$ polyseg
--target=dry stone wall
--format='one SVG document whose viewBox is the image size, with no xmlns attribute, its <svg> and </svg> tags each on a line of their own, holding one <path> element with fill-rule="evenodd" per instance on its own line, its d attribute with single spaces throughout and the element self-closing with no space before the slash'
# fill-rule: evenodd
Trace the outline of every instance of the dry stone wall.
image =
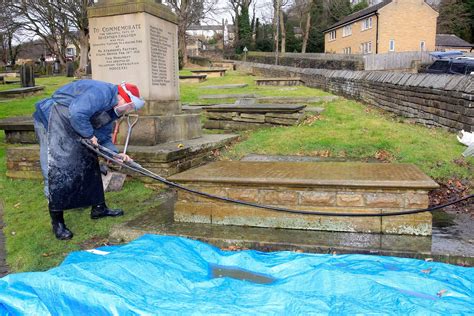
<svg viewBox="0 0 474 316">
<path fill-rule="evenodd" d="M 237 69 L 253 73 L 255 75 L 269 77 L 299 77 L 307 86 L 322 89 L 329 92 L 375 106 L 411 119 L 415 122 L 430 126 L 442 127 L 454 131 L 464 130 L 469 131 L 474 131 L 474 76 L 420 74 L 378 71 L 357 71 L 302 68 L 243 62 L 236 62 Z"/>
</svg>

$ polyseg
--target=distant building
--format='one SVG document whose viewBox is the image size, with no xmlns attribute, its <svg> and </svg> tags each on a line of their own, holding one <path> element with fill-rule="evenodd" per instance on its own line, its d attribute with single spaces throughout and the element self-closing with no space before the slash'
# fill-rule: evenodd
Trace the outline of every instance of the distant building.
<svg viewBox="0 0 474 316">
<path fill-rule="evenodd" d="M 347 16 L 324 31 L 325 41 L 325 53 L 372 54 L 392 52 L 423 51 L 433 51 L 435 47 L 437 12 L 423 0 L 385 0 Z"/>
<path fill-rule="evenodd" d="M 453 34 L 436 34 L 436 51 L 452 51 L 454 50 L 459 51 L 470 52 L 474 50 L 474 45 L 460 38 Z"/>
<path fill-rule="evenodd" d="M 191 37 L 200 38 L 205 40 L 209 40 L 217 36 L 221 36 L 227 41 L 233 41 L 234 37 L 234 26 L 227 24 L 227 21 L 220 25 L 192 25 L 186 30 L 186 34 Z"/>
</svg>

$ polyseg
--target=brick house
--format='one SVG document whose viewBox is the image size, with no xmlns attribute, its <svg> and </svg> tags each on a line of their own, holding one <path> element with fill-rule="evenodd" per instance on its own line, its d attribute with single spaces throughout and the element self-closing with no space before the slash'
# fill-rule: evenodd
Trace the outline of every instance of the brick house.
<svg viewBox="0 0 474 316">
<path fill-rule="evenodd" d="M 340 21 L 332 25 L 324 31 L 325 41 L 325 53 L 372 54 L 394 52 L 423 51 L 435 51 L 436 27 L 438 12 L 423 0 L 385 0 L 379 3 L 345 17 Z"/>
</svg>

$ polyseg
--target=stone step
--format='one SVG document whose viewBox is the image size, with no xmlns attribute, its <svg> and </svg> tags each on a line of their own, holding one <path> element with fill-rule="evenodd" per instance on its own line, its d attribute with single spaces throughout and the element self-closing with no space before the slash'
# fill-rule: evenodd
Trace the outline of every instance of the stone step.
<svg viewBox="0 0 474 316">
<path fill-rule="evenodd" d="M 214 158 L 214 151 L 219 150 L 237 139 L 238 135 L 226 134 L 208 134 L 195 139 L 188 140 L 177 142 L 170 142 L 153 146 L 129 146 L 127 153 L 137 162 L 146 168 L 164 177 L 204 164 Z M 41 174 L 39 160 L 39 145 L 31 145 L 29 146 L 22 146 L 8 147 L 6 155 L 7 161 L 7 176 L 11 178 L 30 179 L 41 179 Z M 123 150 L 122 146 L 118 146 L 119 150 Z"/>
<path fill-rule="evenodd" d="M 428 207 L 428 190 L 439 187 L 434 181 L 420 171 L 416 166 L 409 164 L 391 164 L 348 162 L 223 162 L 213 163 L 172 176 L 170 180 L 197 190 L 229 198 L 262 204 L 278 206 L 310 212 L 319 211 L 346 213 L 381 213 Z M 431 213 L 425 213 L 392 217 L 331 217 L 301 214 L 292 214 L 211 200 L 181 191 L 179 191 L 174 215 L 175 221 L 215 224 L 315 230 L 374 233 L 431 235 Z"/>
</svg>

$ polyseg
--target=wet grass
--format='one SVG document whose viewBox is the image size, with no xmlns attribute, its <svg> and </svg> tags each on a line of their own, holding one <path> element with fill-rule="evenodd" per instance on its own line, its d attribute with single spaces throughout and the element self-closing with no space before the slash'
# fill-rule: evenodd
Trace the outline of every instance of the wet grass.
<svg viewBox="0 0 474 316">
<path fill-rule="evenodd" d="M 474 158 L 464 159 L 461 154 L 465 147 L 457 142 L 455 135 L 440 129 L 431 129 L 418 125 L 410 124 L 398 117 L 391 116 L 353 101 L 341 99 L 337 101 L 317 105 L 326 109 L 321 116 L 315 117 L 308 124 L 292 127 L 263 128 L 257 131 L 241 133 L 241 141 L 222 154 L 222 159 L 238 159 L 250 153 L 281 155 L 297 155 L 343 157 L 364 161 L 375 158 L 385 161 L 414 163 L 430 176 L 438 180 L 457 177 L 474 181 Z M 52 234 L 47 211 L 47 203 L 43 195 L 41 181 L 29 180 L 12 180 L 5 177 L 6 166 L 4 133 L 0 131 L 0 198 L 4 205 L 4 214 L 7 255 L 7 261 L 12 272 L 42 270 L 58 265 L 69 252 L 95 245 L 106 239 L 112 226 L 131 219 L 155 206 L 148 202 L 155 193 L 137 181 L 126 182 L 123 192 L 105 194 L 111 207 L 123 207 L 127 213 L 123 218 L 109 218 L 93 221 L 89 218 L 89 209 L 66 211 L 66 222 L 75 235 L 72 241 L 57 241 Z M 181 98 L 184 103 L 204 103 L 197 96 L 205 94 L 254 93 L 263 96 L 317 96 L 329 94 L 319 90 L 302 87 L 256 87 L 254 81 L 255 77 L 242 75 L 231 71 L 223 78 L 213 78 L 198 84 L 181 84 Z M 45 85 L 46 89 L 43 95 L 22 99 L 0 102 L 0 118 L 22 115 L 31 115 L 36 101 L 51 94 L 55 90 L 71 80 L 65 77 L 37 78 L 37 84 Z M 248 87 L 240 89 L 220 90 L 200 89 L 207 85 L 218 85 L 248 82 Z"/>
</svg>

